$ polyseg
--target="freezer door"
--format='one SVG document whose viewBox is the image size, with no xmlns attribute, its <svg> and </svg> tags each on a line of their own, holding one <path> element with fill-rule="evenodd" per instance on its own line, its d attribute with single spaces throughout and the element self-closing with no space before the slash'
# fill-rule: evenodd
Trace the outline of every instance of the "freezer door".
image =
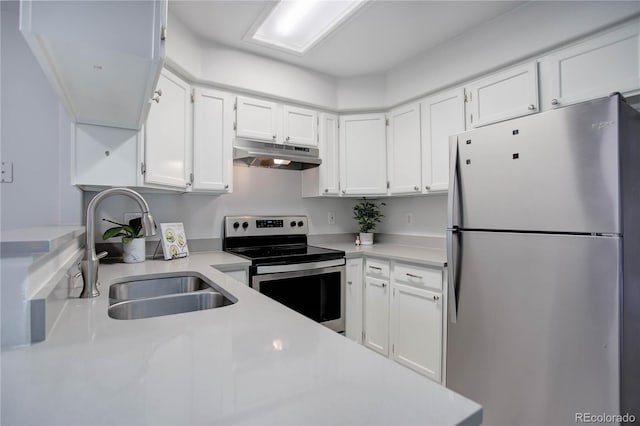
<svg viewBox="0 0 640 426">
<path fill-rule="evenodd" d="M 451 155 L 453 169 L 450 183 L 458 192 L 451 191 L 451 201 L 459 215 L 451 225 L 468 229 L 484 229 L 550 231 L 576 233 L 620 233 L 618 146 L 618 97 L 614 96 L 492 125 L 454 136 Z"/>
<path fill-rule="evenodd" d="M 620 239 L 616 237 L 573 236 L 479 232 L 464 231 L 455 235 L 453 266 L 458 272 L 453 283 L 458 310 L 456 323 L 448 323 L 446 386 L 481 404 L 484 409 L 484 423 L 491 425 L 548 425 L 575 424 L 577 413 L 619 414 L 619 263 Z"/>
</svg>

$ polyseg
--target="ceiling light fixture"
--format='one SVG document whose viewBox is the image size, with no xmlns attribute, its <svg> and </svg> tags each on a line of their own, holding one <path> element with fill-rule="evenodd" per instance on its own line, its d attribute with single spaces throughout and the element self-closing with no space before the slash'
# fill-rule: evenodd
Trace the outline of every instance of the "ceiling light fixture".
<svg viewBox="0 0 640 426">
<path fill-rule="evenodd" d="M 333 30 L 369 0 L 338 1 L 316 0 L 281 0 L 265 16 L 254 25 L 245 38 L 260 44 L 301 55 L 324 38 Z"/>
</svg>

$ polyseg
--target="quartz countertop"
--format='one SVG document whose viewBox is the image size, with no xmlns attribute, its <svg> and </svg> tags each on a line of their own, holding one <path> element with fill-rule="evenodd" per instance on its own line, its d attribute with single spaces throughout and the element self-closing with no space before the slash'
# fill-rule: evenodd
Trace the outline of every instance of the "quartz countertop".
<svg viewBox="0 0 640 426">
<path fill-rule="evenodd" d="M 3 230 L 1 237 L 1 251 L 3 257 L 29 255 L 41 253 L 46 253 L 54 250 L 72 239 L 80 237 L 85 234 L 85 226 L 45 226 L 43 227 L 37 227 L 9 230 Z"/>
<path fill-rule="evenodd" d="M 248 261 L 223 252 L 193 254 L 185 259 L 127 264 L 100 265 L 101 296 L 93 299 L 69 299 L 58 321 L 45 342 L 2 352 L 2 424 L 122 424 L 133 425 L 156 424 L 317 424 L 330 425 L 357 424 L 480 424 L 481 406 L 375 353 L 263 296 L 211 266 L 217 264 L 245 266 Z M 238 303 L 216 309 L 138 320 L 113 320 L 107 314 L 109 285 L 127 278 L 169 272 L 191 272 L 206 276 L 237 298 Z"/>
<path fill-rule="evenodd" d="M 387 259 L 421 264 L 431 266 L 442 267 L 446 266 L 447 262 L 446 250 L 434 248 L 422 247 L 405 245 L 388 243 L 376 243 L 372 245 L 363 245 L 357 246 L 352 243 L 323 243 L 314 245 L 332 249 L 345 251 L 346 258 L 352 258 L 366 256 L 382 257 Z"/>
</svg>

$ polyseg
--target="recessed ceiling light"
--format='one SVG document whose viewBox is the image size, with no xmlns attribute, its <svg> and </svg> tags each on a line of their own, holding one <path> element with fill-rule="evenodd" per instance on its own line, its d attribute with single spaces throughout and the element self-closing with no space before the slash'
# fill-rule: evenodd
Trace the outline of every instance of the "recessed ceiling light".
<svg viewBox="0 0 640 426">
<path fill-rule="evenodd" d="M 266 16 L 254 26 L 247 36 L 250 40 L 270 47 L 274 47 L 291 53 L 302 54 L 315 45 L 369 0 L 339 1 L 317 0 L 282 0 L 276 4 Z"/>
</svg>

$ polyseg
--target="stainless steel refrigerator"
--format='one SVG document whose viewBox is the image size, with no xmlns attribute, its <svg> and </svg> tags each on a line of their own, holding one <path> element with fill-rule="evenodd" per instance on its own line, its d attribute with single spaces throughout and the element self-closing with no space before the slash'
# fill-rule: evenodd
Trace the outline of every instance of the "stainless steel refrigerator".
<svg viewBox="0 0 640 426">
<path fill-rule="evenodd" d="M 571 425 L 589 416 L 633 414 L 640 423 L 640 115 L 617 94 L 604 98 L 504 122 L 450 137 L 451 156 L 448 233 L 448 304 L 446 386 L 484 406 L 484 424 Z M 620 417 L 601 417 L 606 422 L 619 423 Z"/>
</svg>

